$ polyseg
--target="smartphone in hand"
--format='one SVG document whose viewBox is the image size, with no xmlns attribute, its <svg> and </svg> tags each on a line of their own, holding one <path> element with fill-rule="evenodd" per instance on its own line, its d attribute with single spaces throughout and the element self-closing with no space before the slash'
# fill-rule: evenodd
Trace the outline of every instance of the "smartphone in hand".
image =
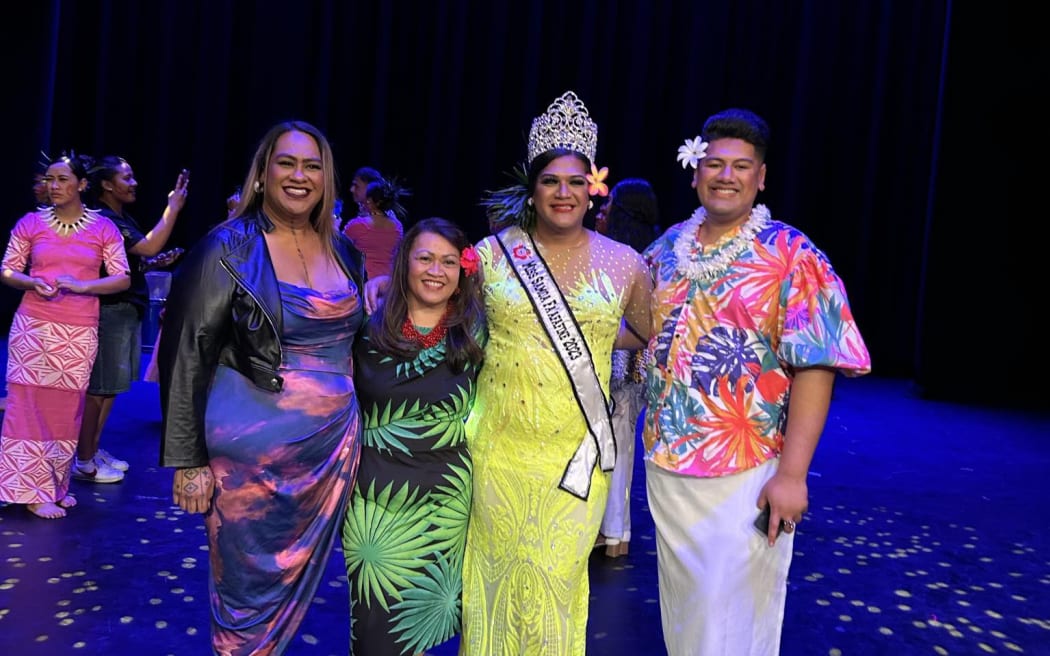
<svg viewBox="0 0 1050 656">
<path fill-rule="evenodd" d="M 756 530 L 764 537 L 768 537 L 769 526 L 771 515 L 771 509 L 768 504 L 760 513 L 753 523 Z M 784 532 L 784 524 L 782 520 L 777 529 L 777 537 Z"/>
</svg>

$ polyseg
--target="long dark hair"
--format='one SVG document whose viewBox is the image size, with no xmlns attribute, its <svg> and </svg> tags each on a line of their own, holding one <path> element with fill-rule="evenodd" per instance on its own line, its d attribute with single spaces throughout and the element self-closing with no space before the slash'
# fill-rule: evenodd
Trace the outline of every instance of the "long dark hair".
<svg viewBox="0 0 1050 656">
<path fill-rule="evenodd" d="M 281 136 L 288 132 L 301 132 L 313 138 L 317 145 L 321 155 L 324 178 L 322 200 L 311 210 L 310 223 L 314 230 L 320 235 L 322 246 L 330 256 L 333 252 L 332 244 L 335 228 L 333 219 L 338 184 L 333 154 L 327 137 L 316 127 L 304 121 L 294 120 L 279 123 L 270 128 L 260 141 L 253 157 L 241 191 L 241 199 L 232 216 L 241 216 L 262 211 L 264 191 L 255 187 L 256 183 L 264 183 L 272 154 L 277 142 Z"/>
<path fill-rule="evenodd" d="M 368 337 L 376 350 L 403 358 L 414 358 L 421 348 L 416 342 L 406 339 L 401 332 L 402 325 L 408 314 L 407 296 L 410 292 L 408 283 L 410 254 L 418 237 L 425 233 L 433 233 L 446 239 L 460 252 L 471 244 L 464 232 L 453 223 L 445 219 L 434 217 L 420 220 L 407 231 L 396 252 L 389 287 L 380 306 L 369 318 Z M 445 321 L 448 331 L 445 339 L 446 359 L 452 372 L 461 372 L 469 365 L 479 365 L 483 359 L 483 350 L 477 339 L 484 323 L 484 311 L 481 296 L 480 270 L 469 277 L 461 268 L 457 292 L 450 300 L 450 309 Z"/>
</svg>

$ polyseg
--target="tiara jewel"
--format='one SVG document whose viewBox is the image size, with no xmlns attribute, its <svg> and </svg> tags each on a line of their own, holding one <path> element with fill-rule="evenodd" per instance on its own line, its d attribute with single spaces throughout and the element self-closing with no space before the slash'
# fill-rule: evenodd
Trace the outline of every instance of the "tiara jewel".
<svg viewBox="0 0 1050 656">
<path fill-rule="evenodd" d="M 528 148 L 528 160 L 530 164 L 538 155 L 556 148 L 563 148 L 583 154 L 591 161 L 595 161 L 597 138 L 597 125 L 590 117 L 587 108 L 574 92 L 567 91 L 550 105 L 545 113 L 534 119 L 529 133 Z"/>
</svg>

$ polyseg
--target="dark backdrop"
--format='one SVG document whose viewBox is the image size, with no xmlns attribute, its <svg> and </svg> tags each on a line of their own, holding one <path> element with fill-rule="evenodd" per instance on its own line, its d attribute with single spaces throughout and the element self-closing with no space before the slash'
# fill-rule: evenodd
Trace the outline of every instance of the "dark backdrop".
<svg viewBox="0 0 1050 656">
<path fill-rule="evenodd" d="M 598 165 L 610 167 L 610 182 L 635 175 L 651 180 L 660 198 L 665 226 L 683 220 L 697 204 L 688 175 L 675 160 L 677 146 L 697 134 L 706 115 L 729 106 L 748 106 L 766 117 L 774 131 L 766 190 L 760 197 L 777 217 L 798 226 L 828 253 L 844 281 L 878 374 L 912 379 L 924 395 L 998 403 L 1042 403 L 1050 384 L 1017 385 L 1033 367 L 1008 346 L 1035 338 L 1034 313 L 1023 303 L 1038 282 L 983 250 L 985 220 L 965 185 L 987 141 L 991 112 L 1007 91 L 1000 47 L 1007 42 L 1007 16 L 984 3 L 901 0 L 773 0 L 404 2 L 180 0 L 50 0 L 19 4 L 20 19 L 5 19 L 0 41 L 8 78 L 4 112 L 12 129 L 1 167 L 9 191 L 0 197 L 0 215 L 8 227 L 33 204 L 30 189 L 34 161 L 65 149 L 125 156 L 138 174 L 140 200 L 130 210 L 147 227 L 157 219 L 180 167 L 192 169 L 191 194 L 169 245 L 188 247 L 224 214 L 224 199 L 242 179 L 257 140 L 273 122 L 296 117 L 317 124 L 332 140 L 345 195 L 353 169 L 368 164 L 401 178 L 414 193 L 407 204 L 413 219 L 437 214 L 455 220 L 479 238 L 486 226 L 477 202 L 482 192 L 506 184 L 508 171 L 523 159 L 530 119 L 566 89 L 576 90 L 599 125 Z M 2 314 L 5 329 L 19 295 L 4 287 Z M 987 350 L 988 327 L 1003 347 Z"/>
</svg>

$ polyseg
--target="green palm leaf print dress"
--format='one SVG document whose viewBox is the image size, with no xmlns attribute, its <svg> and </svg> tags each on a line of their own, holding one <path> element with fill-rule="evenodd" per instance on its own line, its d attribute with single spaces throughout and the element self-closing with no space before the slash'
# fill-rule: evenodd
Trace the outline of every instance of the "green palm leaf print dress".
<svg viewBox="0 0 1050 656">
<path fill-rule="evenodd" d="M 350 587 L 352 628 L 352 653 L 364 656 L 415 654 L 446 641 L 460 631 L 463 553 L 472 495 L 472 464 L 465 437 L 464 421 L 471 408 L 475 393 L 476 367 L 455 374 L 445 362 L 445 343 L 421 350 L 411 362 L 374 351 L 364 336 L 355 349 L 355 377 L 362 411 L 363 443 L 357 481 L 343 528 L 342 541 Z"/>
</svg>

